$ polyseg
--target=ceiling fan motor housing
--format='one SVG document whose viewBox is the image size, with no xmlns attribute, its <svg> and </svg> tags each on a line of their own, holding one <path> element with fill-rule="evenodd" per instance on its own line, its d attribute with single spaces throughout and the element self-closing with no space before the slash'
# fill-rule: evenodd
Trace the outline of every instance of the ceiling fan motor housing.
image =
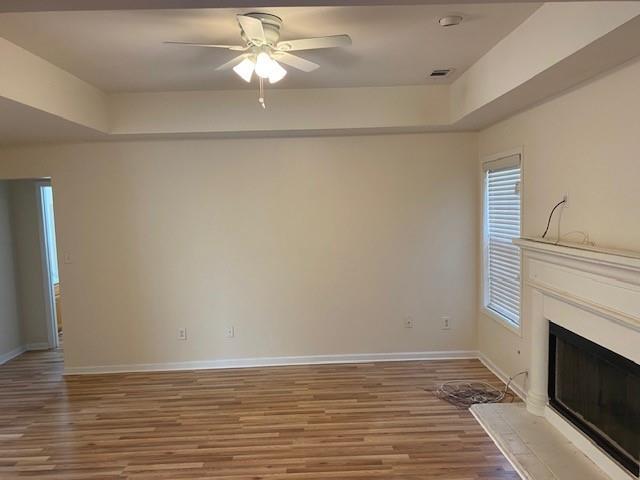
<svg viewBox="0 0 640 480">
<path fill-rule="evenodd" d="M 246 16 L 255 18 L 261 21 L 263 28 L 267 44 L 273 46 L 277 43 L 280 37 L 280 29 L 282 24 L 282 20 L 281 18 L 271 14 L 256 12 L 245 14 Z M 243 30 L 242 33 L 242 37 L 245 41 L 253 43 L 250 38 L 249 40 Z"/>
</svg>

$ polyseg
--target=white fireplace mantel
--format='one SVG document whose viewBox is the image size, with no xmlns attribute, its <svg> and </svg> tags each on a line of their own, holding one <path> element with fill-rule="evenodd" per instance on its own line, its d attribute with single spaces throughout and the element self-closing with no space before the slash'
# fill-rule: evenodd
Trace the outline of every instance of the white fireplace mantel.
<svg viewBox="0 0 640 480">
<path fill-rule="evenodd" d="M 534 289 L 550 297 L 561 300 L 640 332 L 640 253 L 589 248 L 578 245 L 564 244 L 560 245 L 532 239 L 518 239 L 513 242 L 520 247 L 523 253 L 523 269 L 524 287 Z"/>
<path fill-rule="evenodd" d="M 523 299 L 522 312 L 523 325 L 528 325 L 530 351 L 529 386 L 526 399 L 528 411 L 536 415 L 544 416 L 557 428 L 613 478 L 629 478 L 627 474 L 622 474 L 618 466 L 596 449 L 576 430 L 558 416 L 547 404 L 549 321 L 553 322 L 640 364 L 640 253 L 589 248 L 579 245 L 564 244 L 559 245 L 536 239 L 521 238 L 513 242 L 521 248 L 522 254 Z"/>
</svg>

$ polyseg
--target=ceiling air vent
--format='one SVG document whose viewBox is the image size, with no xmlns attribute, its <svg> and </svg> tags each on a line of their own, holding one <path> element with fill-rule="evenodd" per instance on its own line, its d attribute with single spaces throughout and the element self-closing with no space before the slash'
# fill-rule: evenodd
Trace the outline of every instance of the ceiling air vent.
<svg viewBox="0 0 640 480">
<path fill-rule="evenodd" d="M 429 76 L 433 78 L 440 78 L 447 77 L 452 71 L 452 69 L 436 69 L 431 72 Z"/>
</svg>

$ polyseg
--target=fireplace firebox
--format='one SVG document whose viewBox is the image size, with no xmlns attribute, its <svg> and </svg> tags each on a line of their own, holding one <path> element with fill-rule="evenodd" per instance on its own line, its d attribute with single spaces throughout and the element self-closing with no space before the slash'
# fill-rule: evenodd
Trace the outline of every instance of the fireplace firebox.
<svg viewBox="0 0 640 480">
<path fill-rule="evenodd" d="M 550 406 L 571 423 L 589 437 L 623 467 L 637 477 L 640 470 L 640 365 L 620 355 L 566 329 L 554 323 L 549 324 L 549 378 L 548 389 Z"/>
</svg>

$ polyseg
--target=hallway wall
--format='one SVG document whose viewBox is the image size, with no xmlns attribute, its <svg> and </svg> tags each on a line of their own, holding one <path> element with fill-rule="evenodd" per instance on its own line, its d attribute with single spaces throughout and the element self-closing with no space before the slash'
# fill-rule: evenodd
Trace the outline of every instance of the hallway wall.
<svg viewBox="0 0 640 480">
<path fill-rule="evenodd" d="M 32 180 L 13 180 L 8 183 L 10 199 L 16 270 L 16 287 L 24 340 L 29 348 L 46 348 L 48 345 L 47 314 L 43 284 L 43 278 L 44 274 L 42 265 L 39 224 L 40 220 L 39 210 L 40 206 L 36 181 Z"/>
<path fill-rule="evenodd" d="M 8 182 L 0 181 L 0 364 L 15 354 L 23 345 L 22 335 L 19 318 L 16 290 L 13 241 L 11 233 L 11 222 L 9 192 Z"/>
</svg>

